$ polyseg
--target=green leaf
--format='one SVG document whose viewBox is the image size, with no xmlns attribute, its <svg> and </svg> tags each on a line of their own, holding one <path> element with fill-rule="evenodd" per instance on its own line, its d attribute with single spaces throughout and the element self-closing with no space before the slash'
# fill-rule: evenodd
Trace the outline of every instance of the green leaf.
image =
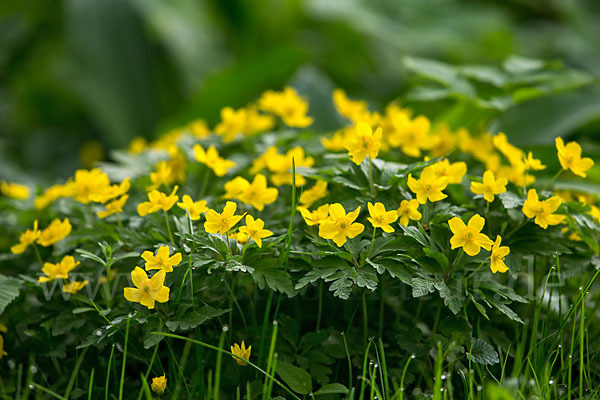
<svg viewBox="0 0 600 400">
<path fill-rule="evenodd" d="M 498 354 L 493 347 L 482 339 L 476 338 L 471 338 L 471 347 L 469 355 L 472 361 L 484 365 L 492 365 L 496 364 L 500 362 Z"/>
<path fill-rule="evenodd" d="M 411 282 L 412 289 L 412 293 L 413 297 L 421 297 L 429 294 L 435 292 L 435 282 L 434 282 L 420 278 L 413 278 Z"/>
<path fill-rule="evenodd" d="M 9 277 L 0 274 L 0 315 L 4 312 L 5 308 L 15 299 L 19 296 L 19 292 L 21 287 L 21 282 L 18 278 Z"/>
<path fill-rule="evenodd" d="M 320 279 L 324 279 L 329 277 L 337 272 L 341 268 L 337 267 L 331 267 L 327 268 L 322 268 L 314 269 L 308 272 L 303 278 L 299 279 L 295 287 L 296 291 L 302 288 L 310 283 L 313 283 Z"/>
<path fill-rule="evenodd" d="M 195 311 L 190 312 L 176 320 L 172 321 L 166 321 L 166 327 L 172 331 L 192 329 L 212 318 L 222 315 L 230 311 L 229 309 L 218 309 L 208 306 L 204 306 Z"/>
<path fill-rule="evenodd" d="M 515 194 L 511 192 L 507 191 L 498 195 L 504 207 L 507 209 L 518 208 L 516 207 L 522 206 L 523 202 L 524 201 Z"/>
<path fill-rule="evenodd" d="M 423 248 L 424 253 L 429 257 L 435 259 L 442 268 L 442 271 L 448 271 L 449 266 L 449 262 L 445 254 L 440 252 L 434 251 L 427 247 Z"/>
<path fill-rule="evenodd" d="M 343 385 L 338 383 L 332 383 L 326 385 L 322 387 L 314 393 L 314 395 L 318 395 L 339 394 L 348 394 L 349 390 Z"/>
<path fill-rule="evenodd" d="M 253 279 L 261 290 L 267 286 L 272 290 L 287 294 L 289 297 L 293 297 L 296 293 L 290 275 L 286 272 L 280 269 L 272 268 L 266 268 L 264 269 L 255 269 L 251 274 Z"/>
<path fill-rule="evenodd" d="M 461 281 L 454 279 L 446 283 L 446 282 L 441 281 L 435 284 L 436 289 L 439 291 L 440 297 L 444 300 L 444 304 L 449 307 L 454 314 L 458 314 L 461 310 L 465 300 L 465 297 L 462 286 Z"/>
<path fill-rule="evenodd" d="M 310 374 L 306 371 L 286 362 L 278 360 L 276 366 L 276 372 L 287 385 L 294 391 L 300 394 L 306 395 L 312 392 L 312 383 Z"/>
<path fill-rule="evenodd" d="M 82 258 L 85 258 L 93 260 L 99 263 L 104 266 L 106 266 L 106 262 L 98 256 L 86 250 L 82 249 L 76 249 L 75 252 L 81 255 Z"/>
</svg>

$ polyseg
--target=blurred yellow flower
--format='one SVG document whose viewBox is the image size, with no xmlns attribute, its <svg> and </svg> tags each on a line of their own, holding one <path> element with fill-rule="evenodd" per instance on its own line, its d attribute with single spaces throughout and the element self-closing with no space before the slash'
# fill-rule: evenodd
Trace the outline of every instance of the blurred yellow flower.
<svg viewBox="0 0 600 400">
<path fill-rule="evenodd" d="M 308 109 L 308 105 L 307 101 L 300 97 L 294 89 L 286 86 L 282 92 L 277 92 L 269 90 L 264 93 L 258 101 L 258 105 L 261 110 L 277 115 L 281 118 L 285 125 L 292 127 L 297 127 L 301 128 L 306 127 L 312 124 L 313 119 L 307 115 Z"/>
<path fill-rule="evenodd" d="M 14 254 L 22 254 L 26 249 L 29 245 L 33 244 L 37 241 L 41 234 L 41 233 L 38 229 L 38 220 L 34 220 L 33 230 L 29 229 L 22 233 L 21 234 L 19 239 L 19 243 L 11 247 L 11 252 Z"/>
<path fill-rule="evenodd" d="M 248 204 L 260 211 L 264 210 L 264 206 L 275 202 L 278 196 L 278 190 L 275 188 L 267 188 L 267 181 L 265 176 L 261 174 L 257 174 L 251 184 L 250 183 L 238 197 L 244 204 Z"/>
<path fill-rule="evenodd" d="M 219 156 L 217 149 L 211 145 L 206 152 L 200 144 L 196 144 L 193 148 L 194 154 L 197 161 L 203 164 L 212 169 L 215 174 L 220 177 L 225 175 L 228 171 L 236 165 L 235 162 L 225 159 Z"/>
<path fill-rule="evenodd" d="M 533 158 L 533 156 L 532 152 L 528 152 L 527 156 L 524 159 L 525 166 L 527 170 L 532 170 L 536 171 L 545 169 L 547 167 L 546 166 L 542 164 L 540 160 L 538 159 Z"/>
<path fill-rule="evenodd" d="M 367 110 L 367 102 L 360 100 L 352 100 L 348 98 L 344 90 L 338 88 L 333 91 L 332 96 L 334 105 L 337 110 L 339 114 L 353 121 L 354 121 Z"/>
<path fill-rule="evenodd" d="M 447 158 L 429 166 L 434 170 L 435 176 L 439 178 L 444 177 L 448 178 L 448 184 L 456 184 L 461 183 L 462 179 L 467 172 L 467 167 L 466 163 L 461 161 L 457 162 L 451 164 Z"/>
<path fill-rule="evenodd" d="M 123 212 L 122 208 L 130 196 L 126 194 L 117 199 L 114 200 L 106 204 L 105 210 L 101 210 L 97 212 L 98 218 L 103 219 L 111 215 Z"/>
<path fill-rule="evenodd" d="M 10 183 L 2 180 L 0 184 L 0 192 L 5 196 L 20 200 L 24 200 L 29 199 L 30 191 L 28 186 L 16 183 Z"/>
<path fill-rule="evenodd" d="M 169 300 L 170 289 L 164 285 L 166 274 L 164 270 L 158 271 L 152 278 L 148 278 L 148 276 L 144 270 L 136 266 L 134 270 L 131 273 L 131 277 L 135 288 L 128 287 L 124 289 L 124 295 L 125 299 L 131 302 L 138 302 L 149 309 L 154 309 L 155 302 L 164 303 Z"/>
<path fill-rule="evenodd" d="M 204 139 L 208 137 L 211 132 L 206 122 L 202 119 L 197 119 L 187 124 L 186 129 L 195 137 L 200 139 Z"/>
<path fill-rule="evenodd" d="M 155 255 L 150 251 L 145 251 L 141 254 L 141 258 L 145 259 L 145 270 L 148 271 L 152 270 L 157 269 L 161 270 L 165 272 L 173 272 L 173 267 L 178 265 L 182 262 L 182 257 L 181 253 L 175 253 L 171 256 L 169 256 L 169 246 L 160 246 Z"/>
<path fill-rule="evenodd" d="M 175 186 L 171 194 L 169 195 L 166 194 L 157 190 L 153 190 L 148 193 L 148 197 L 149 201 L 140 203 L 137 208 L 139 215 L 143 217 L 148 214 L 156 212 L 160 210 L 167 211 L 171 209 L 175 204 L 180 197 L 175 194 L 178 190 L 178 186 Z"/>
<path fill-rule="evenodd" d="M 422 150 L 430 148 L 432 142 L 428 134 L 430 129 L 431 124 L 428 118 L 424 116 L 418 116 L 412 120 L 406 113 L 397 113 L 391 121 L 392 130 L 389 134 L 388 141 L 392 147 L 400 147 L 405 154 L 412 157 L 420 157 Z"/>
<path fill-rule="evenodd" d="M 301 207 L 309 208 L 313 204 L 319 200 L 326 196 L 328 183 L 322 180 L 318 180 L 311 188 L 303 191 L 299 199 L 299 202 Z"/>
<path fill-rule="evenodd" d="M 196 220 L 200 219 L 200 215 L 208 211 L 207 202 L 204 200 L 194 202 L 189 195 L 184 195 L 181 202 L 177 203 L 178 207 L 187 211 L 191 220 Z"/>
<path fill-rule="evenodd" d="M 244 178 L 239 176 L 225 183 L 224 187 L 226 192 L 221 198 L 228 199 L 238 199 L 251 184 Z"/>
<path fill-rule="evenodd" d="M 245 109 L 243 108 L 236 110 L 231 107 L 225 107 L 220 111 L 221 120 L 215 128 L 215 133 L 223 137 L 223 141 L 226 143 L 232 142 L 238 135 L 243 133 L 246 127 L 247 113 Z"/>
<path fill-rule="evenodd" d="M 77 170 L 74 177 L 74 181 L 72 182 L 73 194 L 76 200 L 84 204 L 87 204 L 93 201 L 94 197 L 102 194 L 110 184 L 109 178 L 100 168 L 95 168 L 91 170 Z"/>
<path fill-rule="evenodd" d="M 100 191 L 91 195 L 90 199 L 95 202 L 104 203 L 123 195 L 127 193 L 130 188 L 130 178 L 126 177 L 120 184 L 115 184 L 103 187 Z"/>
<path fill-rule="evenodd" d="M 62 289 L 64 293 L 76 294 L 86 286 L 87 286 L 89 282 L 90 281 L 87 280 L 83 281 L 74 281 L 64 285 Z"/>
<path fill-rule="evenodd" d="M 4 340 L 2 336 L 0 334 L 0 359 L 2 359 L 2 357 L 8 355 L 6 351 L 4 349 Z"/>
<path fill-rule="evenodd" d="M 134 137 L 131 141 L 129 145 L 128 151 L 132 154 L 136 154 L 140 153 L 145 150 L 148 146 L 148 142 L 145 137 L 141 137 L 137 136 L 139 137 Z"/>
<path fill-rule="evenodd" d="M 283 155 L 278 153 L 271 156 L 267 161 L 267 168 L 274 173 L 271 177 L 271 181 L 277 186 L 286 185 L 292 185 L 294 177 L 292 175 L 292 159 L 296 169 L 303 167 L 312 167 L 314 164 L 314 157 L 306 156 L 303 147 L 296 147 L 288 151 L 285 155 Z M 301 186 L 306 183 L 306 179 L 296 171 L 295 178 L 295 182 L 296 186 Z"/>
<path fill-rule="evenodd" d="M 45 247 L 52 245 L 64 239 L 71 233 L 72 227 L 68 218 L 66 218 L 62 221 L 58 218 L 53 220 L 49 226 L 41 232 L 37 242 L 41 245 Z"/>
<path fill-rule="evenodd" d="M 46 262 L 42 267 L 42 271 L 45 275 L 38 278 L 38 283 L 43 283 L 51 281 L 55 279 L 68 279 L 70 271 L 72 270 L 80 264 L 80 260 L 76 262 L 72 256 L 68 255 L 63 257 L 59 263 L 54 264 Z"/>
</svg>

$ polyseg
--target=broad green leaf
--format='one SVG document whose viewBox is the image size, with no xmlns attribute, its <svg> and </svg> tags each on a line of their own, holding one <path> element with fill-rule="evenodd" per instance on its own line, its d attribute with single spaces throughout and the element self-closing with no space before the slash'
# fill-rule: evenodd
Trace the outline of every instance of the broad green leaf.
<svg viewBox="0 0 600 400">
<path fill-rule="evenodd" d="M 472 338 L 471 341 L 470 353 L 468 353 L 472 361 L 484 365 L 492 365 L 496 364 L 500 362 L 498 354 L 492 346 L 482 339 L 476 338 Z"/>
<path fill-rule="evenodd" d="M 306 371 L 286 362 L 278 360 L 276 364 L 276 372 L 287 385 L 295 392 L 306 395 L 312 392 L 312 383 L 310 374 Z"/>
<path fill-rule="evenodd" d="M 21 282 L 19 279 L 2 275 L 0 273 L 0 315 L 4 312 L 5 308 L 14 300 L 18 297 L 21 286 Z"/>
</svg>

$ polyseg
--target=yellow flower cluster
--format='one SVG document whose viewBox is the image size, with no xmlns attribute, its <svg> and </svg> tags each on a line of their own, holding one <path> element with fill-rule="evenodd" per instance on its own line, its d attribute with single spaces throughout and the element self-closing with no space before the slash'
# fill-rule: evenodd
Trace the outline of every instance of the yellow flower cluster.
<svg viewBox="0 0 600 400">
<path fill-rule="evenodd" d="M 273 173 L 270 178 L 275 186 L 288 185 L 292 185 L 294 177 L 292 173 L 293 165 L 297 169 L 303 167 L 311 168 L 314 164 L 314 160 L 311 156 L 306 156 L 303 147 L 297 147 L 293 148 L 284 154 L 280 154 L 276 147 L 269 147 L 261 156 L 254 160 L 250 172 L 254 174 L 260 172 L 266 168 Z M 306 179 L 300 173 L 296 172 L 295 177 L 296 186 L 302 186 L 306 183 Z"/>
<path fill-rule="evenodd" d="M 28 229 L 20 235 L 19 243 L 11 247 L 11 252 L 14 254 L 21 254 L 26 250 L 29 245 L 34 245 L 37 243 L 45 247 L 50 246 L 64 239 L 71 233 L 72 227 L 67 217 L 62 221 L 58 218 L 53 220 L 47 228 L 42 231 L 38 230 L 38 220 L 34 222 L 33 230 Z"/>
<path fill-rule="evenodd" d="M 239 200 L 245 204 L 250 205 L 261 212 L 265 205 L 271 204 L 275 202 L 278 196 L 278 190 L 275 188 L 271 188 L 267 187 L 267 181 L 265 176 L 261 174 L 257 174 L 251 183 L 241 177 L 237 177 L 232 180 L 225 183 L 225 187 L 226 193 L 223 197 L 226 199 L 235 199 Z"/>
<path fill-rule="evenodd" d="M 28 186 L 17 183 L 11 182 L 7 182 L 3 179 L 0 183 L 0 193 L 5 196 L 13 198 L 19 200 L 24 200 L 28 199 L 30 195 L 30 191 Z"/>
</svg>

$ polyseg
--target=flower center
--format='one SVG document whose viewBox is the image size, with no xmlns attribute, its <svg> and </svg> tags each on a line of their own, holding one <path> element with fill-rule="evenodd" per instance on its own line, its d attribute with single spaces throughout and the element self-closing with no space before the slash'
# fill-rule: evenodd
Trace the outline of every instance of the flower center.
<svg viewBox="0 0 600 400">
<path fill-rule="evenodd" d="M 428 191 L 432 190 L 431 189 L 431 185 L 430 184 L 426 184 L 428 185 L 425 185 L 425 189 Z"/>
<path fill-rule="evenodd" d="M 347 229 L 347 225 L 346 222 L 340 222 L 339 227 L 340 225 L 340 229 L 344 230 Z"/>
</svg>

